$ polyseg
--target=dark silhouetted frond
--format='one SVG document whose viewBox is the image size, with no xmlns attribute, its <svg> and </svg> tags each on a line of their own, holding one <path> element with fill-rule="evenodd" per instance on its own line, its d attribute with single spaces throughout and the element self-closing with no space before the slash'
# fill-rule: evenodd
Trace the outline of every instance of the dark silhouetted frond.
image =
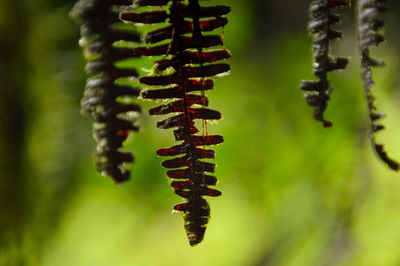
<svg viewBox="0 0 400 266">
<path fill-rule="evenodd" d="M 144 90 L 141 95 L 145 99 L 170 101 L 150 110 L 150 115 L 173 115 L 157 123 L 157 127 L 165 129 L 173 128 L 175 140 L 181 142 L 173 147 L 158 150 L 156 154 L 175 158 L 166 160 L 161 164 L 170 170 L 166 173 L 172 180 L 171 186 L 175 189 L 175 193 L 187 199 L 187 202 L 175 205 L 174 209 L 183 213 L 187 235 L 191 245 L 198 244 L 202 241 L 210 215 L 210 208 L 203 196 L 220 196 L 220 191 L 208 187 L 216 185 L 217 181 L 216 177 L 208 174 L 214 172 L 215 164 L 204 160 L 213 159 L 215 151 L 201 147 L 223 143 L 223 137 L 219 135 L 208 135 L 207 131 L 206 120 L 217 120 L 221 118 L 221 114 L 217 111 L 208 108 L 208 98 L 204 95 L 204 91 L 213 89 L 214 82 L 211 77 L 228 72 L 230 68 L 228 64 L 214 63 L 230 57 L 230 53 L 224 48 L 213 49 L 213 47 L 223 45 L 221 35 L 205 34 L 223 26 L 228 22 L 224 16 L 230 12 L 230 8 L 226 6 L 213 6 L 201 7 L 198 0 L 172 0 L 139 0 L 135 2 L 136 7 L 157 6 L 157 8 L 138 13 L 132 12 L 121 13 L 121 17 L 125 20 L 139 23 L 152 24 L 166 22 L 162 27 L 151 31 L 144 35 L 143 39 L 147 43 L 146 47 L 136 49 L 137 53 L 148 56 L 164 56 L 155 62 L 152 75 L 140 77 L 140 83 L 158 88 Z M 203 129 L 201 133 L 194 120 L 201 120 Z"/>
<path fill-rule="evenodd" d="M 399 163 L 389 158 L 382 144 L 376 143 L 375 137 L 375 133 L 385 128 L 383 125 L 378 123 L 378 120 L 384 117 L 384 113 L 378 113 L 375 104 L 375 98 L 372 93 L 371 88 L 376 84 L 372 78 L 372 67 L 377 66 L 383 66 L 384 62 L 371 58 L 369 50 L 371 46 L 377 46 L 384 41 L 384 37 L 380 32 L 384 25 L 384 21 L 379 17 L 380 13 L 386 11 L 386 0 L 358 0 L 358 31 L 359 47 L 361 66 L 361 73 L 363 85 L 365 92 L 368 106 L 370 122 L 370 136 L 371 142 L 379 158 L 390 168 L 396 171 L 399 171 Z"/>
<path fill-rule="evenodd" d="M 126 0 L 81 0 L 74 7 L 71 14 L 81 26 L 81 36 L 80 44 L 84 49 L 85 56 L 88 61 L 86 69 L 90 77 L 87 81 L 84 96 L 82 100 L 82 112 L 93 115 L 95 119 L 93 134 L 97 142 L 97 147 L 94 156 L 98 171 L 113 178 L 118 183 L 128 180 L 131 172 L 125 168 L 124 164 L 133 161 L 133 153 L 120 151 L 122 144 L 132 131 L 137 131 L 136 118 L 141 109 L 137 104 L 132 102 L 132 97 L 136 98 L 140 93 L 139 89 L 129 84 L 123 84 L 119 81 L 124 78 L 138 77 L 137 70 L 130 68 L 119 68 L 115 64 L 122 60 L 137 56 L 131 48 L 114 46 L 117 41 L 132 42 L 140 42 L 140 36 L 131 30 L 123 29 L 119 17 L 120 11 L 127 10 L 132 1 Z"/>
<path fill-rule="evenodd" d="M 348 59 L 333 57 L 329 55 L 331 41 L 342 37 L 342 33 L 332 28 L 333 25 L 340 22 L 340 16 L 332 11 L 338 7 L 344 7 L 349 6 L 348 0 L 312 0 L 310 8 L 310 18 L 309 27 L 310 33 L 314 35 L 314 40 L 312 48 L 313 52 L 313 62 L 314 74 L 318 80 L 314 81 L 307 80 L 303 81 L 302 80 L 301 89 L 306 91 L 305 97 L 310 106 L 314 107 L 314 115 L 315 119 L 322 122 L 325 127 L 329 127 L 333 124 L 324 118 L 324 112 L 330 99 L 330 94 L 333 92 L 327 77 L 328 72 L 340 69 L 344 69 L 348 63 Z"/>
</svg>

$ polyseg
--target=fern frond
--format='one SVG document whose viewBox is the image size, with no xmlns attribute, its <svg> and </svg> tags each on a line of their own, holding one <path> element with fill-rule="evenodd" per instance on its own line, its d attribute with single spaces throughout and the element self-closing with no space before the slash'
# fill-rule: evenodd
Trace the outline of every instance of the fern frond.
<svg viewBox="0 0 400 266">
<path fill-rule="evenodd" d="M 176 157 L 163 161 L 162 166 L 172 170 L 167 171 L 167 176 L 173 180 L 171 185 L 179 196 L 186 198 L 187 202 L 175 205 L 174 210 L 182 212 L 185 222 L 185 228 L 191 246 L 196 245 L 202 241 L 210 215 L 209 205 L 203 196 L 219 196 L 222 192 L 208 187 L 216 185 L 217 181 L 216 177 L 208 174 L 214 172 L 215 164 L 205 161 L 205 159 L 214 159 L 215 152 L 210 149 L 201 148 L 201 146 L 215 145 L 223 142 L 223 137 L 219 135 L 207 135 L 206 120 L 217 120 L 221 118 L 221 114 L 217 111 L 208 108 L 208 98 L 204 95 L 204 91 L 213 89 L 214 85 L 212 77 L 230 71 L 230 65 L 216 62 L 228 58 L 230 54 L 225 48 L 211 49 L 213 47 L 223 45 L 221 36 L 204 34 L 226 25 L 227 19 L 223 16 L 230 12 L 230 8 L 226 6 L 218 6 L 200 7 L 198 0 L 138 0 L 134 3 L 137 7 L 154 6 L 160 7 L 152 10 L 139 13 L 130 12 L 122 13 L 121 17 L 125 20 L 141 23 L 152 24 L 168 21 L 167 25 L 149 32 L 143 38 L 148 46 L 135 50 L 140 54 L 150 56 L 163 55 L 163 57 L 155 62 L 154 75 L 140 77 L 140 82 L 145 85 L 162 87 L 161 88 L 144 90 L 141 94 L 142 98 L 154 100 L 168 99 L 169 102 L 153 108 L 149 111 L 151 115 L 174 115 L 157 123 L 157 127 L 164 129 L 174 128 L 175 140 L 181 142 L 173 147 L 158 150 L 157 154 L 161 156 Z M 203 133 L 199 134 L 200 130 L 196 126 L 195 120 L 203 120 Z"/>
<path fill-rule="evenodd" d="M 314 39 L 312 48 L 313 52 L 313 71 L 317 81 L 305 80 L 301 82 L 301 89 L 306 91 L 305 96 L 307 103 L 314 108 L 314 118 L 317 120 L 323 122 L 324 127 L 332 127 L 332 122 L 324 119 L 324 111 L 325 111 L 333 89 L 330 86 L 327 76 L 328 72 L 340 69 L 344 69 L 348 63 L 348 58 L 333 57 L 329 55 L 331 41 L 342 37 L 342 33 L 332 28 L 333 25 L 340 22 L 340 16 L 332 11 L 339 7 L 346 7 L 350 5 L 348 0 L 312 0 L 310 8 L 310 18 L 309 27 L 310 33 L 314 35 Z"/>
<path fill-rule="evenodd" d="M 111 177 L 117 184 L 129 180 L 130 172 L 123 164 L 134 161 L 133 153 L 121 151 L 122 145 L 132 131 L 138 131 L 135 118 L 141 111 L 141 107 L 129 100 L 124 102 L 123 98 L 136 98 L 140 93 L 139 88 L 134 87 L 130 84 L 122 84 L 118 79 L 125 78 L 134 78 L 138 76 L 138 72 L 132 68 L 119 68 L 115 64 L 122 60 L 138 56 L 129 48 L 113 46 L 116 41 L 135 42 L 140 42 L 140 35 L 135 32 L 122 29 L 119 17 L 120 11 L 127 10 L 132 1 L 126 0 L 80 0 L 71 11 L 71 15 L 81 26 L 81 38 L 80 43 L 84 50 L 85 56 L 88 61 L 86 69 L 90 77 L 87 81 L 84 96 L 81 102 L 82 112 L 93 116 L 95 120 L 93 127 L 93 136 L 97 142 L 97 146 L 94 156 L 98 171 L 103 174 Z"/>
<path fill-rule="evenodd" d="M 380 32 L 384 26 L 384 20 L 379 17 L 381 13 L 387 10 L 386 0 L 358 0 L 358 34 L 359 48 L 361 67 L 361 75 L 369 112 L 370 126 L 370 140 L 379 158 L 391 169 L 397 171 L 399 170 L 399 163 L 390 158 L 384 149 L 384 145 L 377 143 L 375 137 L 376 133 L 385 127 L 377 122 L 386 115 L 379 113 L 375 105 L 375 98 L 372 93 L 371 88 L 375 86 L 375 83 L 372 77 L 372 67 L 379 66 L 383 66 L 385 62 L 374 59 L 370 57 L 370 46 L 377 46 L 385 40 L 383 35 Z"/>
</svg>

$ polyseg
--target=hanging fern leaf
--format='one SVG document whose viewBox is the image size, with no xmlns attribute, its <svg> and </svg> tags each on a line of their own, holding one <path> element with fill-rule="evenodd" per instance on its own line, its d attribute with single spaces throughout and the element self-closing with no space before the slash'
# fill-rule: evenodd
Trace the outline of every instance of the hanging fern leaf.
<svg viewBox="0 0 400 266">
<path fill-rule="evenodd" d="M 87 81 L 84 96 L 82 100 L 82 112 L 94 116 L 95 120 L 93 128 L 93 133 L 97 146 L 94 156 L 98 171 L 113 178 L 115 182 L 119 183 L 129 179 L 130 171 L 125 168 L 124 164 L 133 161 L 133 153 L 120 151 L 121 146 L 131 132 L 138 130 L 135 117 L 141 110 L 139 106 L 130 100 L 124 102 L 122 98 L 136 98 L 140 92 L 138 88 L 118 82 L 119 78 L 138 77 L 137 70 L 130 68 L 118 68 L 115 64 L 121 60 L 136 56 L 130 48 L 117 47 L 113 44 L 118 41 L 133 42 L 140 42 L 140 35 L 134 32 L 122 29 L 119 17 L 119 12 L 127 9 L 132 2 L 128 0 L 81 0 L 74 7 L 71 14 L 81 26 L 81 37 L 80 44 L 84 47 L 85 56 L 88 61 L 86 69 L 90 77 Z"/>
<path fill-rule="evenodd" d="M 389 158 L 382 144 L 376 143 L 375 137 L 375 133 L 385 128 L 383 125 L 378 123 L 378 120 L 384 117 L 384 113 L 378 113 L 375 104 L 375 98 L 372 93 L 371 88 L 376 84 L 372 78 L 372 67 L 379 66 L 383 66 L 384 62 L 371 58 L 369 50 L 371 46 L 377 46 L 384 41 L 384 37 L 380 32 L 384 25 L 384 21 L 378 16 L 387 9 L 385 0 L 360 0 L 358 3 L 358 19 L 359 27 L 358 31 L 359 37 L 359 47 L 361 66 L 361 73 L 363 85 L 365 92 L 368 106 L 370 121 L 370 139 L 375 151 L 381 160 L 390 168 L 396 171 L 399 171 L 399 163 Z"/>
<path fill-rule="evenodd" d="M 153 108 L 149 111 L 151 115 L 174 115 L 157 123 L 157 127 L 165 129 L 174 128 L 175 140 L 181 142 L 173 147 L 158 150 L 157 154 L 161 156 L 176 157 L 165 161 L 161 164 L 166 168 L 171 169 L 166 174 L 173 180 L 171 186 L 175 189 L 175 193 L 188 200 L 187 202 L 175 205 L 174 210 L 182 212 L 184 217 L 186 230 L 190 245 L 196 245 L 202 241 L 210 215 L 210 208 L 203 196 L 217 196 L 222 195 L 219 191 L 208 187 L 217 185 L 217 178 L 207 173 L 214 173 L 215 164 L 206 161 L 203 159 L 214 159 L 215 152 L 210 149 L 201 148 L 201 146 L 215 145 L 223 142 L 223 137 L 219 135 L 207 135 L 206 120 L 217 120 L 221 118 L 221 114 L 217 111 L 207 108 L 208 100 L 203 91 L 213 89 L 214 83 L 210 77 L 230 71 L 230 65 L 216 62 L 230 57 L 230 53 L 225 48 L 215 49 L 210 48 L 223 45 L 221 36 L 204 34 L 226 25 L 227 19 L 223 16 L 230 12 L 230 8 L 226 6 L 218 6 L 200 7 L 198 0 L 185 1 L 181 0 L 139 0 L 135 2 L 137 7 L 154 6 L 161 7 L 152 10 L 139 13 L 128 12 L 120 14 L 122 18 L 129 21 L 148 24 L 153 24 L 168 21 L 167 25 L 149 32 L 143 38 L 148 46 L 135 50 L 142 55 L 151 56 L 163 55 L 164 57 L 155 62 L 154 75 L 140 77 L 140 82 L 145 85 L 161 87 L 160 88 L 144 90 L 141 95 L 144 99 L 159 100 L 169 99 L 169 102 Z M 202 135 L 195 124 L 195 120 L 203 120 L 203 130 Z"/>
<path fill-rule="evenodd" d="M 349 6 L 348 0 L 312 0 L 310 8 L 310 18 L 309 27 L 310 33 L 314 35 L 313 50 L 313 58 L 314 74 L 318 80 L 314 81 L 309 81 L 311 80 L 302 81 L 301 88 L 302 90 L 306 91 L 305 96 L 306 100 L 314 109 L 314 118 L 317 120 L 323 122 L 324 127 L 332 127 L 332 122 L 324 119 L 324 112 L 330 99 L 330 94 L 333 92 L 327 77 L 328 72 L 340 69 L 344 69 L 348 63 L 348 59 L 344 58 L 337 58 L 329 55 L 331 41 L 342 37 L 342 32 L 332 29 L 332 26 L 340 22 L 340 16 L 332 11 L 338 7 L 344 7 Z"/>
</svg>

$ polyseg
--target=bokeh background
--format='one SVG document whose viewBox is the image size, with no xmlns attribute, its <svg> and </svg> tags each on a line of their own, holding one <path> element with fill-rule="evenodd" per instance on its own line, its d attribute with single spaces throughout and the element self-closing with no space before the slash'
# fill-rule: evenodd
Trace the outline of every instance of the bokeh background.
<svg viewBox="0 0 400 266">
<path fill-rule="evenodd" d="M 188 245 L 180 214 L 171 214 L 172 205 L 182 201 L 170 187 L 155 149 L 173 144 L 172 132 L 155 129 L 155 120 L 145 113 L 141 120 L 142 130 L 127 142 L 126 149 L 135 150 L 136 162 L 132 166 L 132 179 L 118 187 L 109 179 L 98 174 L 91 158 L 95 145 L 91 135 L 91 118 L 80 115 L 80 101 L 86 77 L 82 52 L 78 46 L 79 27 L 67 16 L 75 0 L 0 0 L 0 265 L 72 265 L 76 266 L 175 265 L 400 265 L 400 175 L 392 172 L 376 159 L 369 144 L 366 107 L 359 75 L 353 10 L 343 11 L 343 23 L 339 26 L 345 33 L 344 40 L 334 43 L 333 54 L 351 57 L 351 63 L 345 71 L 330 74 L 334 91 L 326 116 L 334 122 L 334 128 L 326 129 L 312 119 L 312 110 L 305 102 L 299 87 L 301 79 L 312 79 L 311 40 L 306 30 L 309 1 L 271 0 L 248 0 L 212 1 L 231 5 L 230 23 L 225 29 L 225 44 L 232 52 L 230 76 L 216 79 L 216 89 L 208 93 L 212 107 L 222 112 L 224 117 L 218 124 L 210 126 L 210 132 L 224 135 L 226 141 L 217 147 L 217 174 L 222 197 L 210 199 L 212 217 L 203 243 L 193 248 Z M 389 41 L 373 51 L 373 55 L 386 61 L 387 67 L 373 71 L 378 85 L 374 90 L 379 109 L 389 114 L 384 122 L 388 129 L 377 136 L 393 157 L 400 159 L 400 61 L 400 48 L 398 35 L 400 2 L 391 0 L 387 20 L 386 36 Z M 154 105 L 145 101 L 146 108 Z"/>
</svg>

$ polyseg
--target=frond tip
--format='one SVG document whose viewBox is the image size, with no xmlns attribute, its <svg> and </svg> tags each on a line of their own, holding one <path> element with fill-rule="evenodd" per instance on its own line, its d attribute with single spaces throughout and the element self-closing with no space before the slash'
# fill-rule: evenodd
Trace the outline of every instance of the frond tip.
<svg viewBox="0 0 400 266">
<path fill-rule="evenodd" d="M 217 185 L 217 177 L 207 174 L 215 172 L 215 164 L 205 161 L 214 158 L 215 154 L 214 150 L 202 148 L 202 146 L 216 145 L 223 142 L 223 137 L 219 135 L 208 135 L 206 120 L 219 120 L 221 116 L 220 112 L 208 108 L 208 98 L 204 95 L 205 91 L 213 89 L 214 85 L 213 76 L 228 72 L 230 68 L 228 64 L 214 62 L 230 58 L 230 53 L 224 48 L 212 49 L 212 47 L 223 45 L 221 36 L 205 34 L 226 25 L 227 19 L 223 16 L 230 12 L 230 8 L 225 6 L 216 6 L 200 7 L 198 0 L 138 0 L 134 2 L 138 8 L 144 6 L 158 6 L 159 8 L 139 13 L 130 12 L 122 13 L 121 17 L 125 20 L 141 23 L 150 24 L 168 21 L 167 25 L 149 32 L 142 37 L 149 46 L 137 49 L 138 53 L 148 56 L 155 56 L 162 55 L 163 57 L 155 62 L 155 75 L 140 77 L 140 83 L 150 86 L 155 86 L 159 88 L 142 90 L 141 96 L 146 99 L 157 100 L 169 100 L 169 102 L 150 109 L 150 115 L 173 115 L 157 123 L 157 128 L 168 129 L 174 128 L 175 141 L 181 142 L 173 147 L 158 150 L 157 155 L 162 156 L 175 157 L 162 162 L 163 167 L 168 168 L 167 175 L 172 181 L 171 185 L 174 189 L 176 194 L 186 199 L 187 202 L 175 205 L 174 210 L 182 212 L 190 245 L 199 244 L 203 239 L 210 216 L 210 207 L 204 196 L 219 196 L 222 192 L 208 187 Z M 203 129 L 201 134 L 195 121 L 202 120 Z"/>
<path fill-rule="evenodd" d="M 330 86 L 327 76 L 328 72 L 340 69 L 344 69 L 348 63 L 348 59 L 333 57 L 329 55 L 331 41 L 342 37 L 342 32 L 332 29 L 332 25 L 336 24 L 340 22 L 340 15 L 333 13 L 333 9 L 340 7 L 346 7 L 350 5 L 348 0 L 312 0 L 310 8 L 310 18 L 309 27 L 310 33 L 314 35 L 314 39 L 312 48 L 313 52 L 313 60 L 314 74 L 317 79 L 316 81 L 308 80 L 301 81 L 301 89 L 306 91 L 305 96 L 307 103 L 314 108 L 314 118 L 317 120 L 323 122 L 324 127 L 332 127 L 332 122 L 324 119 L 324 111 L 325 111 L 333 89 Z"/>
<path fill-rule="evenodd" d="M 73 9 L 71 15 L 81 26 L 81 38 L 80 43 L 83 48 L 87 61 L 86 70 L 91 77 L 87 80 L 84 96 L 81 102 L 81 109 L 83 113 L 92 115 L 95 119 L 93 127 L 93 135 L 97 143 L 97 147 L 94 156 L 98 171 L 113 178 L 116 183 L 120 183 L 129 179 L 130 171 L 124 167 L 125 163 L 133 162 L 133 153 L 120 151 L 121 146 L 131 132 L 138 130 L 134 116 L 141 111 L 141 107 L 130 101 L 122 101 L 121 98 L 136 98 L 140 93 L 139 89 L 128 85 L 123 85 L 117 81 L 122 78 L 138 77 L 137 70 L 130 68 L 119 68 L 115 65 L 118 61 L 136 56 L 130 48 L 117 47 L 113 44 L 118 41 L 131 42 L 140 42 L 140 36 L 134 32 L 125 30 L 119 27 L 119 12 L 128 8 L 132 1 L 126 0 L 80 0 Z"/>
<path fill-rule="evenodd" d="M 379 18 L 379 14 L 387 10 L 386 4 L 387 0 L 358 0 L 358 34 L 359 48 L 361 67 L 361 75 L 368 106 L 370 125 L 370 136 L 371 143 L 378 157 L 392 170 L 399 171 L 400 167 L 399 163 L 390 158 L 385 150 L 383 145 L 376 143 L 375 135 L 379 131 L 385 128 L 382 124 L 378 124 L 377 121 L 384 117 L 384 113 L 378 113 L 375 104 L 375 98 L 372 93 L 371 88 L 375 86 L 375 83 L 372 77 L 372 67 L 379 66 L 383 66 L 384 62 L 371 58 L 369 50 L 371 46 L 377 46 L 385 40 L 383 36 L 380 32 L 384 25 L 383 19 Z"/>
</svg>

